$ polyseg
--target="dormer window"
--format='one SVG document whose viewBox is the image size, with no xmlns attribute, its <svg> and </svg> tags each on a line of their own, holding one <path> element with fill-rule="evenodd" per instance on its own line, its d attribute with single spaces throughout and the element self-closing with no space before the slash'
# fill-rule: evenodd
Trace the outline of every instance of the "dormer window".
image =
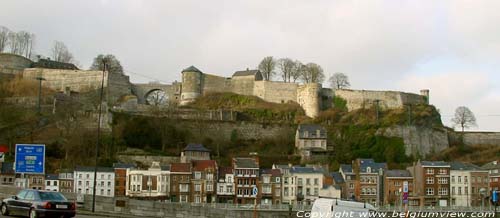
<svg viewBox="0 0 500 218">
<path fill-rule="evenodd" d="M 367 167 L 366 169 L 367 173 L 371 173 L 371 167 Z"/>
</svg>

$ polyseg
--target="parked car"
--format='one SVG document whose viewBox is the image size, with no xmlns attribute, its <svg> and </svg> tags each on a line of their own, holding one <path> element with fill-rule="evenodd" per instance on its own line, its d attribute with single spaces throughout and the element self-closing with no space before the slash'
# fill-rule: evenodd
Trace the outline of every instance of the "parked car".
<svg viewBox="0 0 500 218">
<path fill-rule="evenodd" d="M 63 217 L 65 218 L 74 217 L 76 213 L 76 204 L 67 200 L 62 194 L 58 192 L 38 190 L 26 189 L 21 191 L 16 195 L 3 200 L 0 209 L 2 215 L 9 215 L 13 214 L 18 215 L 27 215 L 31 218 L 42 217 Z"/>
</svg>

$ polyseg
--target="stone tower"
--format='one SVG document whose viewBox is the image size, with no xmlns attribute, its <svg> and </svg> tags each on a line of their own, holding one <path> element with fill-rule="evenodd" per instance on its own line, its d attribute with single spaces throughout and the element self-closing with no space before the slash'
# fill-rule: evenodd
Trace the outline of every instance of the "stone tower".
<svg viewBox="0 0 500 218">
<path fill-rule="evenodd" d="M 307 83 L 309 84 L 304 84 L 299 86 L 297 90 L 297 101 L 299 104 L 304 110 L 307 116 L 311 117 L 313 118 L 318 116 L 320 111 L 321 101 L 321 93 L 322 87 L 320 83 Z"/>
<path fill-rule="evenodd" d="M 182 71 L 182 83 L 181 96 L 180 105 L 185 105 L 193 101 L 202 94 L 202 78 L 203 74 L 200 70 L 193 66 L 190 66 Z"/>
<path fill-rule="evenodd" d="M 420 95 L 425 96 L 426 98 L 426 103 L 429 104 L 429 96 L 430 98 L 429 93 L 429 89 L 423 89 L 421 90 L 420 91 Z"/>
</svg>

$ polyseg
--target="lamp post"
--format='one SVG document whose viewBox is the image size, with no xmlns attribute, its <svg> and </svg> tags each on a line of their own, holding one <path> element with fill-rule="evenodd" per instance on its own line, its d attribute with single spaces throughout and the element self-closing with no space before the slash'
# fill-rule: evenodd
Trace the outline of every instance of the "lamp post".
<svg viewBox="0 0 500 218">
<path fill-rule="evenodd" d="M 95 212 L 95 208 L 96 188 L 97 178 L 98 160 L 98 156 L 100 141 L 100 135 L 101 117 L 101 113 L 103 97 L 104 83 L 106 67 L 106 63 L 104 59 L 103 62 L 103 66 L 102 77 L 100 93 L 100 98 L 98 112 L 98 117 L 97 136 L 97 140 L 95 150 L 95 162 L 94 175 L 93 188 L 92 199 L 93 197 L 92 204 L 92 212 L 94 213 Z"/>
<path fill-rule="evenodd" d="M 466 206 L 469 207 L 469 196 L 468 183 L 465 183 L 465 187 L 466 197 Z"/>
<path fill-rule="evenodd" d="M 41 100 L 42 84 L 42 80 L 46 80 L 45 78 L 41 77 L 36 77 L 35 79 L 39 81 L 39 87 L 38 98 L 38 102 L 37 109 L 38 115 L 41 115 Z"/>
</svg>

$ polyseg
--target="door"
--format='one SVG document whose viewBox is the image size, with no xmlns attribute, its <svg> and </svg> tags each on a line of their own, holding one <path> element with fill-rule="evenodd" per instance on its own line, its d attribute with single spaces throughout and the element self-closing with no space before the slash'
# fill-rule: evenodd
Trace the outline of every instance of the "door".
<svg viewBox="0 0 500 218">
<path fill-rule="evenodd" d="M 21 201 L 20 202 L 20 211 L 22 214 L 26 214 L 29 215 L 29 211 L 35 199 L 35 191 L 31 190 L 28 190 L 23 200 Z"/>
</svg>

